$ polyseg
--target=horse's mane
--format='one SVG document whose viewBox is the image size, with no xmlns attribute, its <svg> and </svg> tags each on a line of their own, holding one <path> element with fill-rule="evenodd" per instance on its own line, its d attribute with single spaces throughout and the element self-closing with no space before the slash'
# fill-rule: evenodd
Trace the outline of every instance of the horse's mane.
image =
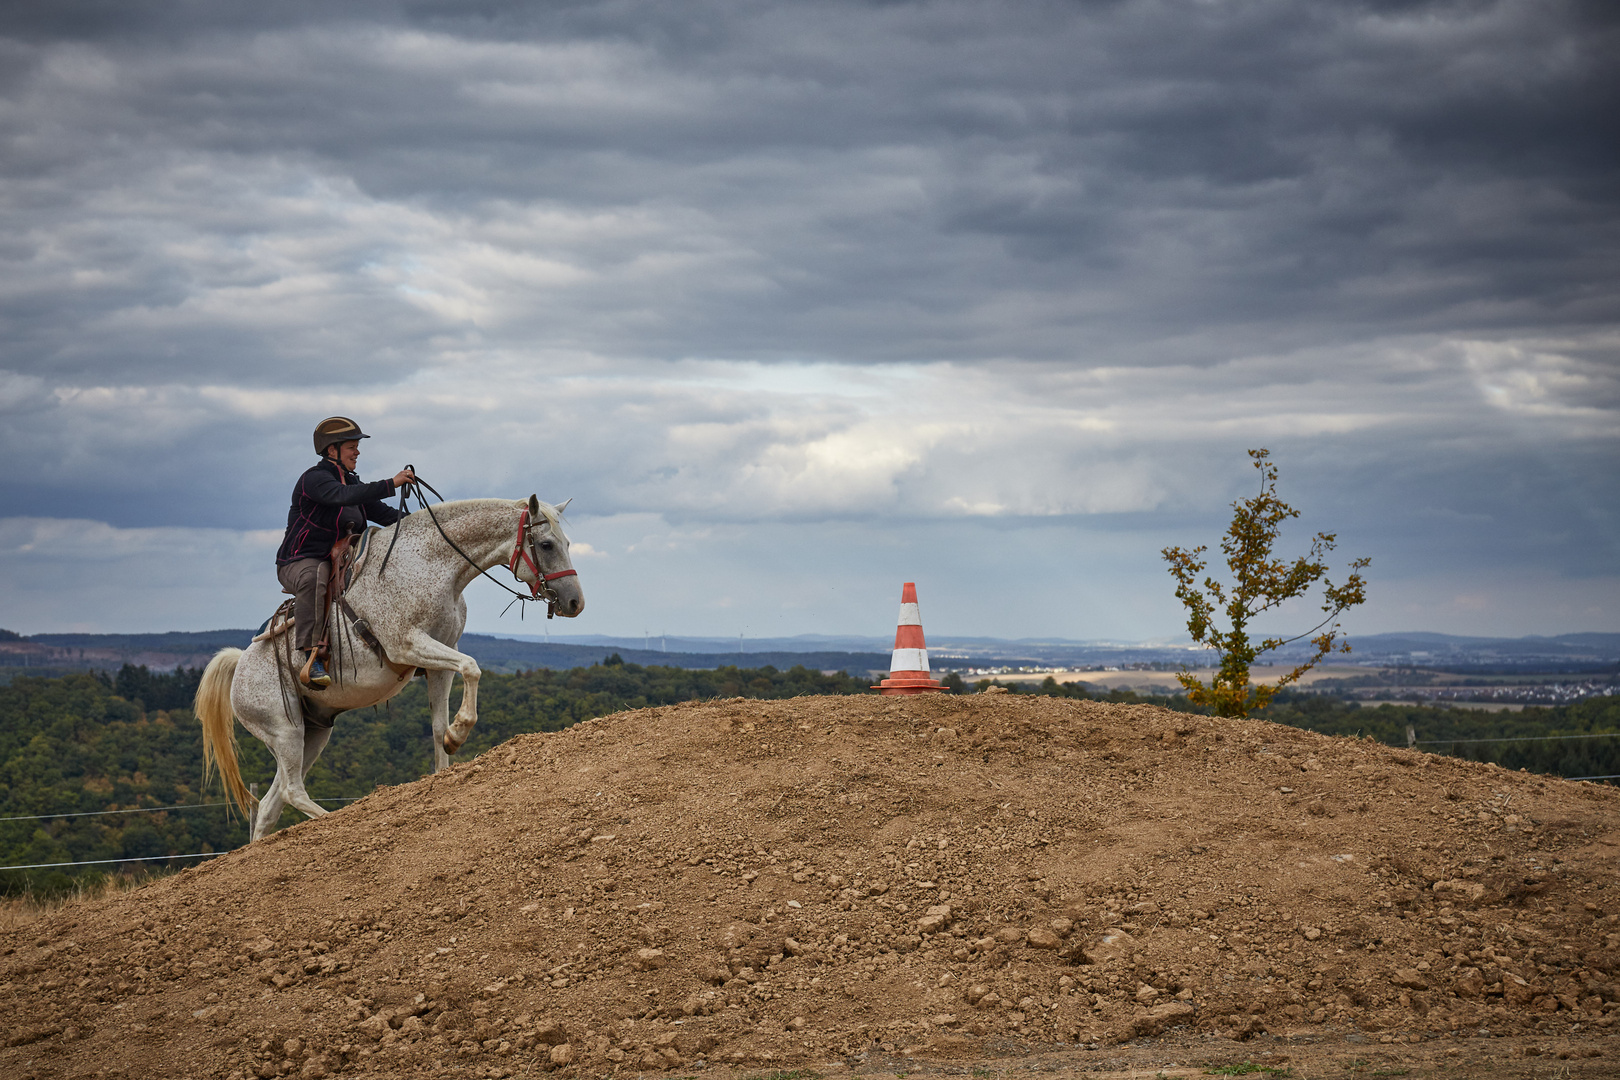
<svg viewBox="0 0 1620 1080">
<path fill-rule="evenodd" d="M 519 508 L 526 504 L 528 500 L 514 500 L 495 498 L 477 498 L 473 499 L 451 500 L 433 505 L 433 511 L 444 521 L 454 520 L 463 514 L 497 504 L 503 507 Z M 552 532 L 566 542 L 567 538 L 561 527 L 561 515 L 553 505 L 537 499 L 540 515 Z M 421 527 L 433 528 L 429 515 L 420 510 L 415 510 L 404 521 L 409 522 L 418 517 L 424 520 Z"/>
<path fill-rule="evenodd" d="M 561 527 L 561 515 L 552 504 L 536 499 L 541 515 L 547 523 L 551 531 L 566 542 L 566 538 Z"/>
</svg>

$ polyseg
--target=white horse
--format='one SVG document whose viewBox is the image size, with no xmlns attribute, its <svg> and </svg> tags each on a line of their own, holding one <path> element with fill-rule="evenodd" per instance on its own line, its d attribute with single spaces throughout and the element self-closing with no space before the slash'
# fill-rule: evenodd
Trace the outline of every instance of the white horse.
<svg viewBox="0 0 1620 1080">
<path fill-rule="evenodd" d="M 254 841 L 271 831 L 286 804 L 313 818 L 328 813 L 305 792 L 305 778 L 329 740 L 334 717 L 343 711 L 375 705 L 397 694 L 420 668 L 428 681 L 434 742 L 434 772 L 446 767 L 475 725 L 479 664 L 455 648 L 467 620 L 463 590 L 485 570 L 503 564 L 556 614 L 574 618 L 584 609 L 583 594 L 568 554 L 569 543 L 560 526 L 560 510 L 531 497 L 526 501 L 486 499 L 442 503 L 376 532 L 340 603 L 329 607 L 328 637 L 332 644 L 332 685 L 322 691 L 300 685 L 292 630 L 262 632 L 246 650 L 223 648 L 206 666 L 196 697 L 196 713 L 203 728 L 205 768 L 218 768 L 229 799 L 246 813 Z M 276 777 L 260 803 L 252 798 L 240 777 L 232 716 L 269 748 L 277 763 Z M 448 704 L 453 676 L 461 673 L 464 696 L 451 724 Z"/>
</svg>

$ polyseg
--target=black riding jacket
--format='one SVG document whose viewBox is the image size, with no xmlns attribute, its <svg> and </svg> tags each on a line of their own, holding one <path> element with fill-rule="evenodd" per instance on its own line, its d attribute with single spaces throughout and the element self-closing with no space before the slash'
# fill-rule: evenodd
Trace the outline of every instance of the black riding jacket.
<svg viewBox="0 0 1620 1080">
<path fill-rule="evenodd" d="M 394 523 L 402 515 L 383 501 L 396 492 L 392 478 L 364 484 L 353 471 L 340 472 L 341 466 L 328 459 L 317 463 L 301 476 L 293 492 L 285 536 L 275 558 L 278 566 L 304 559 L 326 558 L 338 537 L 364 530 L 366 518 L 385 526 Z"/>
</svg>

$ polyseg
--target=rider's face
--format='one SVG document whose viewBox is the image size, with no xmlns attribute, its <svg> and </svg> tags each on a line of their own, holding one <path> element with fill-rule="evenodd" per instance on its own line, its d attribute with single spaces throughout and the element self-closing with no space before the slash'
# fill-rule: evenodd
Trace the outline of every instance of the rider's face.
<svg viewBox="0 0 1620 1080">
<path fill-rule="evenodd" d="M 359 440 L 351 440 L 342 443 L 339 448 L 339 458 L 344 469 L 351 471 L 355 469 L 359 453 Z"/>
</svg>

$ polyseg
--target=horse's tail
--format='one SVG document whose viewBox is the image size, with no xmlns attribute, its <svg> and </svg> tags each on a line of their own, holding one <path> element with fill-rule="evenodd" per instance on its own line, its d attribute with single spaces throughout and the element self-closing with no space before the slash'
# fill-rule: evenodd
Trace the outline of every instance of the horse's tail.
<svg viewBox="0 0 1620 1080">
<path fill-rule="evenodd" d="M 213 769 L 218 769 L 229 802 L 241 809 L 251 822 L 257 802 L 246 789 L 239 771 L 233 711 L 230 698 L 231 685 L 243 650 L 236 648 L 225 648 L 216 653 L 203 672 L 195 698 L 194 711 L 202 726 L 204 758 L 204 787 Z"/>
</svg>

